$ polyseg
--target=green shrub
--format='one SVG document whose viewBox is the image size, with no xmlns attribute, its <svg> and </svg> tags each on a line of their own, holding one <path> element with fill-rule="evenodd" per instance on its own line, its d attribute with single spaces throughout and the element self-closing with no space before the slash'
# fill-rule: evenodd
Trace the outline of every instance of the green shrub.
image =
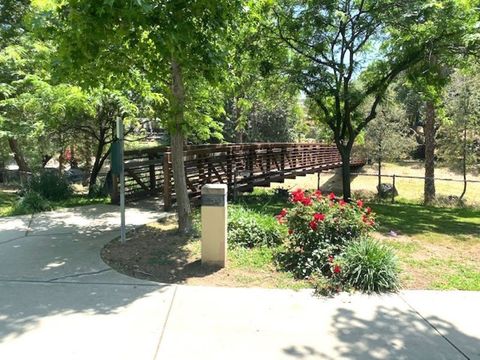
<svg viewBox="0 0 480 360">
<path fill-rule="evenodd" d="M 52 208 L 48 200 L 38 193 L 33 191 L 30 191 L 25 193 L 18 201 L 15 205 L 12 213 L 18 215 L 23 214 L 27 214 L 45 211 L 49 210 Z"/>
<path fill-rule="evenodd" d="M 342 271 L 342 275 L 344 282 L 353 288 L 367 293 L 378 292 L 389 292 L 398 290 L 399 286 L 399 269 L 396 256 L 391 248 L 369 237 L 365 237 L 348 245 L 342 256 L 342 260 L 343 266 Z"/>
<path fill-rule="evenodd" d="M 100 198 L 107 197 L 108 195 L 108 193 L 106 187 L 97 183 L 95 184 L 93 184 L 89 189 L 88 197 L 91 198 Z"/>
<path fill-rule="evenodd" d="M 29 180 L 24 189 L 25 193 L 34 192 L 39 194 L 43 197 L 48 200 L 53 201 L 65 200 L 69 198 L 73 195 L 73 191 L 69 183 L 66 178 L 59 174 L 55 172 L 47 172 L 47 171 L 40 174 L 41 175 L 34 176 Z"/>
<path fill-rule="evenodd" d="M 228 233 L 228 240 L 231 245 L 237 245 L 248 248 L 260 246 L 275 246 L 281 244 L 283 239 L 283 233 L 282 229 L 276 221 L 274 217 L 259 214 L 253 211 L 237 206 L 233 206 L 229 208 Z"/>
<path fill-rule="evenodd" d="M 279 221 L 287 226 L 289 234 L 286 250 L 280 254 L 278 259 L 281 266 L 290 271 L 298 278 L 306 278 L 315 273 L 321 273 L 330 277 L 330 268 L 329 257 L 339 255 L 350 242 L 367 234 L 372 230 L 375 223 L 370 208 L 364 208 L 362 200 L 349 204 L 340 199 L 337 199 L 333 193 L 325 197 L 320 192 L 308 193 L 298 190 L 292 193 L 291 200 L 294 206 L 288 212 L 285 208 L 277 217 Z"/>
</svg>

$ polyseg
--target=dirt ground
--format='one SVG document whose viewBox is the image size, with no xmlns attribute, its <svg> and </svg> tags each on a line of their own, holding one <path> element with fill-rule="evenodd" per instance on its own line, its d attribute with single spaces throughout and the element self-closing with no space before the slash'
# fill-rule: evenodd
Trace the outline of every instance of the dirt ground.
<svg viewBox="0 0 480 360">
<path fill-rule="evenodd" d="M 292 288 L 296 289 L 308 287 L 307 282 L 294 280 L 287 274 L 277 271 L 272 264 L 265 266 L 257 267 L 246 264 L 239 264 L 234 260 L 228 262 L 226 268 L 208 267 L 201 265 L 201 256 L 200 239 L 193 236 L 189 238 L 180 235 L 176 232 L 177 226 L 175 220 L 171 219 L 161 223 L 152 223 L 128 233 L 126 244 L 121 244 L 118 239 L 108 243 L 103 249 L 101 255 L 104 261 L 113 268 L 120 272 L 133 277 L 165 283 L 170 283 L 211 286 L 240 287 L 285 288 Z"/>
</svg>

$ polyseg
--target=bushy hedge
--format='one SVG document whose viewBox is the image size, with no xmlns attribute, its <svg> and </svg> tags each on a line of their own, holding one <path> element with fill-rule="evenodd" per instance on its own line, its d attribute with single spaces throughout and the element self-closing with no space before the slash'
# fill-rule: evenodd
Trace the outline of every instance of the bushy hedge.
<svg viewBox="0 0 480 360">
<path fill-rule="evenodd" d="M 229 208 L 228 231 L 228 240 L 229 244 L 234 246 L 236 245 L 248 248 L 260 246 L 275 246 L 282 243 L 284 235 L 284 231 L 274 218 L 266 215 L 259 214 L 251 210 L 238 206 L 232 206 Z"/>
<path fill-rule="evenodd" d="M 41 195 L 36 192 L 32 191 L 27 191 L 29 192 L 25 192 L 15 205 L 13 210 L 13 214 L 27 214 L 40 212 L 49 210 L 52 208 L 50 202 Z"/>
<path fill-rule="evenodd" d="M 33 176 L 26 184 L 23 190 L 25 193 L 29 193 L 34 192 L 40 195 L 44 198 L 51 201 L 56 201 L 65 200 L 69 198 L 73 195 L 73 191 L 68 181 L 65 177 L 61 175 L 56 172 L 45 171 L 38 175 Z"/>
</svg>

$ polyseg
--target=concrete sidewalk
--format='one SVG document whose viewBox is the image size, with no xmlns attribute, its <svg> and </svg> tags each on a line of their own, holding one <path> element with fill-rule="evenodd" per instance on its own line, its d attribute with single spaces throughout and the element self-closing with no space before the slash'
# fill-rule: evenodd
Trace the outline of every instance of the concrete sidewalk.
<svg viewBox="0 0 480 360">
<path fill-rule="evenodd" d="M 160 284 L 134 279 L 117 273 L 104 264 L 99 255 L 104 244 L 118 235 L 118 216 L 116 206 L 98 205 L 32 216 L 0 219 L 0 359 L 188 359 L 480 359 L 480 292 L 406 291 L 396 295 L 374 296 L 343 294 L 332 299 L 314 298 L 309 291 L 192 287 Z M 130 208 L 126 218 L 130 228 L 167 215 L 156 211 Z"/>
</svg>

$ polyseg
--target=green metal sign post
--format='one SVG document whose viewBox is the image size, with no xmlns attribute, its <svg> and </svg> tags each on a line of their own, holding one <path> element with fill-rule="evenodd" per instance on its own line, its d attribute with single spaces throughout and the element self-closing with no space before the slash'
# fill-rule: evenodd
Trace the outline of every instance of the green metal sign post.
<svg viewBox="0 0 480 360">
<path fill-rule="evenodd" d="M 125 185 L 124 162 L 124 136 L 123 119 L 117 118 L 116 126 L 117 130 L 117 142 L 112 145 L 112 164 L 112 173 L 118 172 L 120 180 L 120 204 L 121 226 L 120 230 L 121 238 L 121 242 L 125 244 L 126 238 L 125 213 Z"/>
</svg>

